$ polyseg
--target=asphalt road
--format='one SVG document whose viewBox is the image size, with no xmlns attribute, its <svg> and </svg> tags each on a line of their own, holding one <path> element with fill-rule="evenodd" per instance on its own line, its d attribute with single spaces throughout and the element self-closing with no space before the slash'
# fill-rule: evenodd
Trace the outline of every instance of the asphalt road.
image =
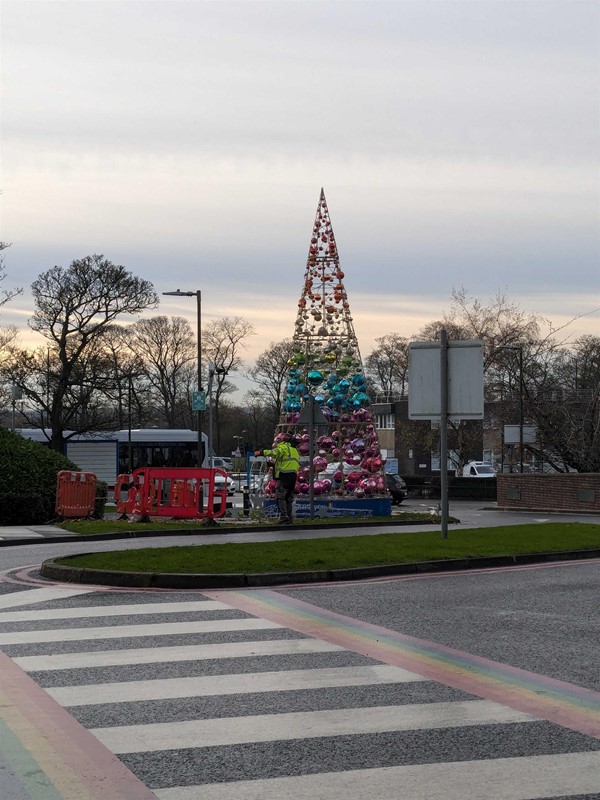
<svg viewBox="0 0 600 800">
<path fill-rule="evenodd" d="M 111 800 L 127 796 L 165 800 L 286 800 L 376 799 L 381 800 L 542 800 L 600 800 L 600 560 L 383 579 L 372 581 L 237 592 L 136 591 L 59 586 L 40 581 L 36 567 L 46 558 L 69 553 L 190 543 L 190 536 L 158 539 L 34 544 L 2 547 L 0 581 L 0 647 L 12 661 L 3 662 L 4 673 L 33 704 L 30 752 L 19 756 L 16 747 L 0 772 L 0 796 L 23 800 L 17 777 L 31 775 L 30 757 L 37 758 L 36 743 L 49 740 L 42 721 L 50 719 L 63 731 L 59 741 L 82 740 L 82 748 L 105 767 L 98 784 L 111 780 L 114 766 L 102 753 L 116 754 L 123 774 L 114 783 L 141 782 L 130 794 L 113 794 Z M 461 528 L 568 518 L 597 523 L 590 517 L 511 514 L 460 503 Z M 272 532 L 228 535 L 226 540 L 277 538 L 290 535 Z M 195 538 L 199 545 L 225 539 L 217 534 Z M 60 797 L 60 774 L 55 780 L 52 797 Z M 73 718 L 83 727 L 74 735 L 70 727 Z M 63 757 L 72 765 L 73 746 Z M 94 769 L 81 769 L 91 782 Z"/>
</svg>

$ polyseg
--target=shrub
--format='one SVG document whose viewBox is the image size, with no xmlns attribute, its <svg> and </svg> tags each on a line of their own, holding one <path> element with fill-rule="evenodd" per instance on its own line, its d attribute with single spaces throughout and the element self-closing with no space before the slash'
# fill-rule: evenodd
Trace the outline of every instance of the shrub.
<svg viewBox="0 0 600 800">
<path fill-rule="evenodd" d="M 0 429 L 0 524 L 39 524 L 47 522 L 54 518 L 56 490 L 56 474 L 61 470 L 78 470 L 77 466 L 64 456 L 52 450 L 48 447 L 24 438 L 6 429 Z"/>
</svg>

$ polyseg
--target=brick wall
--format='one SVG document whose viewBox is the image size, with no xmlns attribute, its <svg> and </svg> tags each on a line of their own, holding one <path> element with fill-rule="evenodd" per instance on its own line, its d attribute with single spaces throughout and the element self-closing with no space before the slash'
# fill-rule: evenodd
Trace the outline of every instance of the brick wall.
<svg viewBox="0 0 600 800">
<path fill-rule="evenodd" d="M 600 512 L 600 473 L 530 474 L 513 474 L 497 474 L 497 500 L 499 508 L 524 509 L 551 511 Z"/>
</svg>

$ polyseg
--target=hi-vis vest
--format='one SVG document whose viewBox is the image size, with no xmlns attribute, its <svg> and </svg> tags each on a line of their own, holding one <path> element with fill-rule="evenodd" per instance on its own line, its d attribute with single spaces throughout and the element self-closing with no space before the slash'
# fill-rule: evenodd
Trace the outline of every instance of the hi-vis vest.
<svg viewBox="0 0 600 800">
<path fill-rule="evenodd" d="M 299 451 L 288 442 L 281 442 L 273 450 L 263 450 L 263 455 L 268 456 L 273 455 L 275 460 L 275 477 L 278 477 L 281 472 L 298 472 L 300 464 Z"/>
</svg>

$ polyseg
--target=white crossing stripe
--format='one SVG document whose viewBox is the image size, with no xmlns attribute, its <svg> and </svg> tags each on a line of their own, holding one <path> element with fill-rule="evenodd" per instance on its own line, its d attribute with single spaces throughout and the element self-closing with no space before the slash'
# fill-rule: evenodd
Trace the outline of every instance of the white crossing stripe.
<svg viewBox="0 0 600 800">
<path fill-rule="evenodd" d="M 246 630 L 274 629 L 282 628 L 279 624 L 256 618 L 245 619 L 225 619 L 177 623 L 171 622 L 152 624 L 47 630 L 25 631 L 10 633 L 0 633 L 0 645 L 6 645 L 65 641 L 96 640 L 140 637 L 163 636 L 181 634 L 197 634 Z"/>
<path fill-rule="evenodd" d="M 285 740 L 436 728 L 448 728 L 475 725 L 530 722 L 536 719 L 531 716 L 485 700 L 434 703 L 366 708 L 351 708 L 311 712 L 301 712 L 188 721 L 91 729 L 93 733 L 115 754 L 228 745 L 264 741 Z"/>
<path fill-rule="evenodd" d="M 13 661 L 26 672 L 61 670 L 68 669 L 133 665 L 233 658 L 245 658 L 259 656 L 287 655 L 344 651 L 343 647 L 322 640 L 312 639 L 278 639 L 270 640 L 248 641 L 148 648 L 68 653 L 49 655 L 14 657 Z"/>
<path fill-rule="evenodd" d="M 0 595 L 0 608 L 9 608 L 63 599 L 83 594 L 88 594 L 98 589 L 82 589 L 76 588 L 72 589 L 59 586 L 52 587 L 13 592 L 8 594 Z"/>
<path fill-rule="evenodd" d="M 600 751 L 590 752 L 415 765 L 314 774 L 283 778 L 262 779 L 160 789 L 153 790 L 158 800 L 301 800 L 363 800 L 370 797 L 379 800 L 477 800 L 528 800 L 597 793 L 600 787 Z"/>
<path fill-rule="evenodd" d="M 150 680 L 49 688 L 45 689 L 56 701 L 65 707 L 109 703 L 144 702 L 153 700 L 267 692 L 276 692 L 365 685 L 400 683 L 426 680 L 420 676 L 397 667 L 385 665 L 279 671 Z"/>
<path fill-rule="evenodd" d="M 96 618 L 101 617 L 118 616 L 183 613 L 188 612 L 225 611 L 231 611 L 231 607 L 217 601 L 203 600 L 192 602 L 156 603 L 87 607 L 17 611 L 0 613 L 0 622 L 32 622 L 55 619 Z"/>
</svg>

